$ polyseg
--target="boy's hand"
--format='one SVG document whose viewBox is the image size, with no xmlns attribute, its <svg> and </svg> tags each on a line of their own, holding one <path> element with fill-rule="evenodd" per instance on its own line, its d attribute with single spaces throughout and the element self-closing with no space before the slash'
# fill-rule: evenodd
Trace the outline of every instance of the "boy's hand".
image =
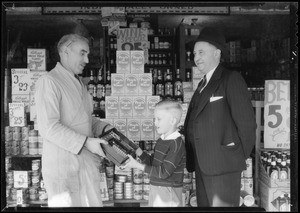
<svg viewBox="0 0 300 213">
<path fill-rule="evenodd" d="M 144 171 L 144 169 L 145 165 L 142 164 L 137 161 L 130 155 L 128 155 L 129 159 L 124 163 L 121 165 L 120 166 L 121 169 L 130 168 L 136 168 L 141 170 Z"/>
</svg>

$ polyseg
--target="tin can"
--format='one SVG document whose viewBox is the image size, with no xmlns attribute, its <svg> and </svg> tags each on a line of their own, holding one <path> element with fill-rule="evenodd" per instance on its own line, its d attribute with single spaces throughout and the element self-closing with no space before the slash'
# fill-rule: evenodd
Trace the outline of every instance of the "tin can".
<svg viewBox="0 0 300 213">
<path fill-rule="evenodd" d="M 11 131 L 9 132 L 5 132 L 5 141 L 9 141 L 13 140 L 13 132 Z"/>
<path fill-rule="evenodd" d="M 11 149 L 11 155 L 15 156 L 20 154 L 20 146 L 12 146 Z"/>
<path fill-rule="evenodd" d="M 114 174 L 114 166 L 106 166 L 106 168 L 105 169 L 107 178 L 113 178 Z"/>
<path fill-rule="evenodd" d="M 146 184 L 150 183 L 150 181 L 149 174 L 145 172 L 143 174 L 143 183 L 147 183 Z"/>
<path fill-rule="evenodd" d="M 246 170 L 243 171 L 243 177 L 250 178 L 252 177 L 253 166 L 252 165 L 252 158 L 248 158 L 246 161 Z"/>
<path fill-rule="evenodd" d="M 150 189 L 150 184 L 143 184 L 143 191 L 149 193 Z"/>
<path fill-rule="evenodd" d="M 38 200 L 39 196 L 38 191 L 38 187 L 33 187 L 35 186 L 29 188 L 29 200 L 33 201 Z"/>
<path fill-rule="evenodd" d="M 35 171 L 36 172 L 32 172 L 31 178 L 32 186 L 35 187 L 39 187 L 40 185 L 40 173 Z"/>
<path fill-rule="evenodd" d="M 12 148 L 10 144 L 5 143 L 5 155 L 8 156 L 12 155 Z"/>
<path fill-rule="evenodd" d="M 15 132 L 21 133 L 21 127 L 19 126 L 15 126 L 12 128 L 14 133 Z"/>
<path fill-rule="evenodd" d="M 196 192 L 195 192 L 191 193 L 191 194 L 189 198 L 189 203 L 191 207 L 197 207 L 197 203 Z"/>
<path fill-rule="evenodd" d="M 116 181 L 119 182 L 123 182 L 123 183 L 127 181 L 127 176 L 125 175 L 116 175 Z"/>
<path fill-rule="evenodd" d="M 38 130 L 32 129 L 34 130 L 29 130 L 29 142 L 38 142 Z"/>
<path fill-rule="evenodd" d="M 245 190 L 248 194 L 253 196 L 253 178 L 244 178 L 244 192 Z"/>
<path fill-rule="evenodd" d="M 22 140 L 29 140 L 29 127 L 28 126 L 24 126 L 23 128 L 22 126 Z"/>
<path fill-rule="evenodd" d="M 29 144 L 29 155 L 37 155 L 38 153 L 38 148 L 31 148 L 30 146 L 30 142 Z"/>
<path fill-rule="evenodd" d="M 16 201 L 17 199 L 17 189 L 12 187 L 10 191 L 10 197 L 12 201 Z"/>
<path fill-rule="evenodd" d="M 10 142 L 10 143 L 12 147 L 16 147 L 20 146 L 21 141 L 14 140 Z"/>
<path fill-rule="evenodd" d="M 20 141 L 22 140 L 22 133 L 20 132 L 13 132 L 13 140 Z"/>
<path fill-rule="evenodd" d="M 11 187 L 11 189 L 14 185 L 14 178 L 13 171 L 8 171 L 6 174 L 6 186 Z"/>
<path fill-rule="evenodd" d="M 5 165 L 10 164 L 11 164 L 12 160 L 12 157 L 10 156 L 6 156 L 5 159 Z"/>
<path fill-rule="evenodd" d="M 29 143 L 27 139 L 27 141 L 23 141 L 23 139 L 20 143 L 20 154 L 23 155 L 28 155 L 29 153 Z"/>
<path fill-rule="evenodd" d="M 194 177 L 192 180 L 192 190 L 196 190 L 196 179 Z"/>
<path fill-rule="evenodd" d="M 124 199 L 123 198 L 123 194 L 119 193 L 115 193 L 114 196 L 116 200 Z"/>
<path fill-rule="evenodd" d="M 114 187 L 114 181 L 113 177 L 108 177 L 110 178 L 106 178 L 107 182 L 107 186 L 109 190 L 110 189 Z"/>
<path fill-rule="evenodd" d="M 123 193 L 123 184 L 125 183 L 121 182 L 114 182 L 114 193 L 124 194 Z"/>
<path fill-rule="evenodd" d="M 245 185 L 244 187 L 245 181 L 244 179 L 246 179 L 242 177 L 241 180 L 241 190 L 245 190 Z"/>
<path fill-rule="evenodd" d="M 114 190 L 112 189 L 108 189 L 109 200 L 113 200 L 114 198 Z"/>
<path fill-rule="evenodd" d="M 133 181 L 136 185 L 137 184 L 143 183 L 143 171 L 138 169 L 133 169 Z"/>
<path fill-rule="evenodd" d="M 46 190 L 43 188 L 39 188 L 41 189 L 38 189 L 39 200 L 42 201 L 44 201 L 48 199 L 48 196 Z"/>
<path fill-rule="evenodd" d="M 34 159 L 36 160 L 32 160 L 32 171 L 35 172 L 35 171 L 38 172 L 40 171 L 41 161 L 40 159 Z"/>
<path fill-rule="evenodd" d="M 5 133 L 12 132 L 13 132 L 13 128 L 10 126 L 5 126 Z"/>
<path fill-rule="evenodd" d="M 143 184 L 133 184 L 133 198 L 136 200 L 141 200 L 143 195 Z"/>
</svg>

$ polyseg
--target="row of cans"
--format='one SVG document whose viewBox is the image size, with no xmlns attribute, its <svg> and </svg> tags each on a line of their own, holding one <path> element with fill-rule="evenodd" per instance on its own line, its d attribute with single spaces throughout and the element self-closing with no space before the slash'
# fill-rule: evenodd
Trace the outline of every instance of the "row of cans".
<svg viewBox="0 0 300 213">
<path fill-rule="evenodd" d="M 10 201 L 21 203 L 26 203 L 29 201 L 35 201 L 39 200 L 42 201 L 46 201 L 48 198 L 48 196 L 45 188 L 36 187 L 20 188 L 16 188 L 6 186 L 6 198 L 9 202 Z"/>
<path fill-rule="evenodd" d="M 38 187 L 44 187 L 44 183 L 42 177 L 41 172 L 37 171 L 26 171 L 27 173 L 27 179 L 22 178 L 24 182 L 21 183 L 27 186 Z M 14 171 L 9 171 L 7 172 L 6 173 L 6 186 L 10 187 L 14 187 L 16 183 L 18 183 L 14 176 Z"/>
<path fill-rule="evenodd" d="M 39 141 L 35 142 L 25 141 L 21 140 L 23 141 L 5 141 L 5 150 L 6 156 L 27 155 L 41 155 L 42 153 L 43 147 L 43 143 Z"/>
<path fill-rule="evenodd" d="M 6 126 L 5 129 L 5 140 L 8 141 L 17 140 L 15 141 L 27 140 L 31 140 L 31 138 L 38 137 L 40 137 L 38 130 L 33 129 L 33 126 L 16 127 Z"/>
<path fill-rule="evenodd" d="M 113 190 L 115 200 L 116 199 L 132 199 L 139 200 L 143 199 L 148 200 L 149 196 L 150 184 L 135 184 L 131 182 L 114 182 L 114 186 Z"/>
</svg>

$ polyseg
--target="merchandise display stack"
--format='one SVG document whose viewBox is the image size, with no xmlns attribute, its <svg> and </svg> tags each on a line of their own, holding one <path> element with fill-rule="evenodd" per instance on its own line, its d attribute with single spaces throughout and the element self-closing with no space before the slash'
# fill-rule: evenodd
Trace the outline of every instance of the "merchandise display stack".
<svg viewBox="0 0 300 213">
<path fill-rule="evenodd" d="M 290 172 L 290 93 L 290 80 L 265 80 L 264 121 L 264 136 L 263 147 L 260 151 L 259 168 L 259 191 L 261 202 L 261 207 L 265 208 L 268 211 L 290 211 L 291 206 L 290 197 L 290 181 L 291 177 Z"/>
</svg>

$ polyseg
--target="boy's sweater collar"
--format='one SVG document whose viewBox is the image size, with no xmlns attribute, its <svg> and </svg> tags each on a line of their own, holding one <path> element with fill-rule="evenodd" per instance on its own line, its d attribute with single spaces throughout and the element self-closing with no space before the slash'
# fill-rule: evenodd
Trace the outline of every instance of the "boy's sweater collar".
<svg viewBox="0 0 300 213">
<path fill-rule="evenodd" d="M 176 131 L 171 134 L 165 138 L 164 134 L 162 134 L 160 138 L 163 140 L 170 140 L 178 138 L 178 137 L 182 135 L 176 130 Z"/>
</svg>

